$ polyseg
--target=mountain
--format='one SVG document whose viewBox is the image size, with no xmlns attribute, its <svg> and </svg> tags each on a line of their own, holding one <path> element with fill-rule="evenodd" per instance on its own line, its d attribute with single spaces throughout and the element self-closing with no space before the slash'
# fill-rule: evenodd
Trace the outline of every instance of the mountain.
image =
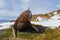
<svg viewBox="0 0 60 40">
<path fill-rule="evenodd" d="M 49 18 L 55 15 L 56 12 L 58 13 L 56 14 L 60 14 L 60 10 L 56 10 L 56 11 L 48 12 L 50 13 L 41 14 L 37 14 L 32 16 L 32 19 L 36 19 L 37 17 L 43 15 L 48 17 L 46 18 Z M 55 13 L 54 14 L 54 12 L 55 12 Z"/>
<path fill-rule="evenodd" d="M 38 22 L 40 21 L 34 22 L 30 22 L 33 24 L 37 25 L 41 25 L 45 27 L 48 27 L 52 29 L 58 28 L 60 25 L 60 13 L 59 15 L 57 11 L 56 10 L 53 14 L 55 15 L 52 16 L 47 20 L 42 21 Z"/>
</svg>

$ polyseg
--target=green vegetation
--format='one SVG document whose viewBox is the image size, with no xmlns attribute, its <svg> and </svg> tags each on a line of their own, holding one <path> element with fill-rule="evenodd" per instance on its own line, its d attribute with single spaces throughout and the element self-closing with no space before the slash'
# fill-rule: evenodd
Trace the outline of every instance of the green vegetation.
<svg viewBox="0 0 60 40">
<path fill-rule="evenodd" d="M 12 29 L 8 29 L 4 30 L 5 31 L 1 34 L 0 35 L 0 40 L 2 40 L 6 38 L 13 37 L 12 34 Z"/>
<path fill-rule="evenodd" d="M 44 31 L 46 32 L 42 33 L 32 33 L 22 32 L 18 32 L 18 38 L 22 39 L 26 40 L 24 39 L 33 40 L 60 40 L 60 29 L 56 28 L 57 29 L 49 29 Z M 12 31 L 11 27 L 10 29 L 6 29 L 4 34 L 2 35 L 0 35 L 0 40 L 8 40 L 9 38 L 13 38 Z M 8 39 L 5 39 L 6 38 Z"/>
</svg>

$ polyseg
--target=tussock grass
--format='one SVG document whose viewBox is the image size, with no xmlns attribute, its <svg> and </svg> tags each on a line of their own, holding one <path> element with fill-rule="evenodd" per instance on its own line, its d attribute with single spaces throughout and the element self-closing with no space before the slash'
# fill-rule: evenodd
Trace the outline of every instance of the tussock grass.
<svg viewBox="0 0 60 40">
<path fill-rule="evenodd" d="M 44 31 L 46 32 L 41 33 L 37 34 L 39 33 L 32 33 L 22 32 L 18 32 L 18 36 L 19 40 L 21 39 L 26 40 L 60 40 L 60 29 L 56 28 L 57 29 L 49 29 Z M 0 35 L 0 40 L 8 40 L 12 39 L 10 40 L 13 40 L 12 29 L 10 28 L 11 29 L 7 29 L 6 28 L 5 33 L 6 34 Z M 5 39 L 6 38 L 8 39 Z M 9 38 L 10 38 L 10 39 L 9 39 Z"/>
</svg>

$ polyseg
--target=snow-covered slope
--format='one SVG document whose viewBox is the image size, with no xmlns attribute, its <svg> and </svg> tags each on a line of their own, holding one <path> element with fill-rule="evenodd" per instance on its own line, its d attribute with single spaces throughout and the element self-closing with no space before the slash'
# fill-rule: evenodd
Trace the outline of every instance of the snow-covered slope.
<svg viewBox="0 0 60 40">
<path fill-rule="evenodd" d="M 11 24 L 12 26 L 14 23 L 14 22 L 8 22 L 4 23 L 0 23 L 0 27 L 1 25 L 0 30 L 2 30 L 7 28 L 11 28 Z"/>
<path fill-rule="evenodd" d="M 60 19 L 59 21 L 60 17 L 60 14 L 58 14 L 53 16 L 52 15 L 51 19 L 45 20 L 47 21 L 35 22 L 30 22 L 33 24 L 37 25 L 41 25 L 45 27 L 48 27 L 54 29 L 56 27 L 60 26 Z"/>
<path fill-rule="evenodd" d="M 54 19 L 55 19 L 55 20 L 60 18 L 60 14 L 56 14 L 58 15 L 53 15 L 55 16 L 49 18 Z"/>
</svg>

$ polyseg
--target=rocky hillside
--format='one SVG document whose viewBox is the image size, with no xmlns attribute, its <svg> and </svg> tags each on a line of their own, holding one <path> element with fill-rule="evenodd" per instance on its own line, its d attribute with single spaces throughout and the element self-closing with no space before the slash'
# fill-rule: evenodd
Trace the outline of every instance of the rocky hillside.
<svg viewBox="0 0 60 40">
<path fill-rule="evenodd" d="M 54 11 L 44 14 L 40 14 L 34 15 L 33 14 L 32 19 L 36 19 L 37 17 L 43 15 L 48 17 L 46 18 L 49 18 L 55 15 L 56 13 L 53 12 L 57 12 L 57 14 L 60 14 L 60 10 L 56 10 L 58 11 Z"/>
</svg>

